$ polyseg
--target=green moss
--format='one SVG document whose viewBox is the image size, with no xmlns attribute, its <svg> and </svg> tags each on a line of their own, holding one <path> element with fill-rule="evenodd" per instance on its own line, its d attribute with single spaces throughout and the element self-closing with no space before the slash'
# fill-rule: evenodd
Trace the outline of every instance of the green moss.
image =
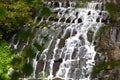
<svg viewBox="0 0 120 80">
<path fill-rule="evenodd" d="M 25 48 L 22 55 L 25 57 L 33 58 L 37 55 L 36 54 L 32 48 L 32 47 L 28 45 L 29 46 L 25 46 L 27 47 Z"/>
<path fill-rule="evenodd" d="M 99 35 L 105 34 L 105 33 L 110 27 L 110 25 L 104 25 L 106 26 L 102 26 L 97 32 L 95 38 L 94 36 L 94 40 L 96 40 L 101 36 Z"/>
<path fill-rule="evenodd" d="M 119 13 L 117 12 L 118 6 L 112 2 L 109 3 L 106 3 L 106 8 L 110 14 L 110 15 L 112 18 L 115 17 L 116 13 Z"/>
<path fill-rule="evenodd" d="M 106 69 L 108 65 L 105 63 L 101 63 L 93 67 L 92 74 L 94 76 L 98 74 L 96 73 L 100 73 L 99 72 Z"/>
<path fill-rule="evenodd" d="M 30 63 L 26 63 L 23 65 L 22 71 L 24 72 L 22 73 L 26 75 L 24 76 L 30 76 L 33 72 L 33 68 L 31 64 Z"/>
<path fill-rule="evenodd" d="M 99 64 L 93 67 L 92 74 L 92 76 L 96 76 L 100 71 L 105 70 L 109 67 L 112 68 L 117 67 L 115 66 L 120 66 L 120 60 L 112 60 L 108 62 L 102 62 Z"/>
</svg>

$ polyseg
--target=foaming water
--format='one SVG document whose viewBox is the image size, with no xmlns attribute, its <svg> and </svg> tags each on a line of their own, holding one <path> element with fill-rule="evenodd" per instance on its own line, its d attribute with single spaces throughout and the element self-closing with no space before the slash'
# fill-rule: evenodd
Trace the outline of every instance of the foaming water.
<svg viewBox="0 0 120 80">
<path fill-rule="evenodd" d="M 94 44 L 93 44 L 95 39 L 94 39 L 96 34 L 99 29 L 104 23 L 102 23 L 103 16 L 99 14 L 102 13 L 107 13 L 106 11 L 102 11 L 103 4 L 98 2 L 94 2 L 88 3 L 86 7 L 82 8 L 76 8 L 72 7 L 77 3 L 73 2 L 65 2 L 67 3 L 59 2 L 46 2 L 46 4 L 50 6 L 53 12 L 58 11 L 57 13 L 57 17 L 59 17 L 58 21 L 52 21 L 52 23 L 48 25 L 54 29 L 59 31 L 59 27 L 62 31 L 60 34 L 60 37 L 56 37 L 53 35 L 49 35 L 50 39 L 51 39 L 48 44 L 49 44 L 43 52 L 36 50 L 36 56 L 33 60 L 32 62 L 33 62 L 34 71 L 32 75 L 28 78 L 40 78 L 42 77 L 38 74 L 44 72 L 48 75 L 44 77 L 47 80 L 51 80 L 54 78 L 60 78 L 64 80 L 90 80 L 90 79 L 92 68 L 95 64 L 95 60 L 94 60 L 96 53 Z M 43 41 L 40 37 L 40 34 L 44 33 L 49 34 L 49 30 L 48 32 L 46 28 L 41 29 L 38 29 L 34 38 L 32 42 L 33 42 L 36 40 L 40 44 L 45 41 Z M 40 25 L 43 20 L 43 17 L 40 22 L 36 25 Z M 18 43 L 14 45 L 14 49 L 15 47 L 16 49 L 19 42 L 19 40 Z M 91 36 L 88 36 L 89 32 L 93 32 Z M 40 63 L 41 65 L 40 61 L 44 61 L 42 62 L 43 64 L 42 65 L 38 66 Z M 38 72 L 38 70 L 40 66 L 42 66 L 42 67 Z M 50 21 L 49 17 L 46 22 L 48 22 Z M 87 38 L 91 37 L 91 41 Z M 38 55 L 40 55 L 38 60 Z M 99 19 L 99 21 L 96 20 Z"/>
</svg>

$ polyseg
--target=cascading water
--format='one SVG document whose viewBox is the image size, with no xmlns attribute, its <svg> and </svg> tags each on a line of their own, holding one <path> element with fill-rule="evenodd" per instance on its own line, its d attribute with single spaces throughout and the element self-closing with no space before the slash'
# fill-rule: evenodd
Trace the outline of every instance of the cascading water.
<svg viewBox="0 0 120 80">
<path fill-rule="evenodd" d="M 59 78 L 65 80 L 90 80 L 90 74 L 92 70 L 92 68 L 95 64 L 95 60 L 94 60 L 96 53 L 94 44 L 95 36 L 100 27 L 104 24 L 102 21 L 102 20 L 107 12 L 102 9 L 103 7 L 102 3 L 100 2 L 89 2 L 85 8 L 74 8 L 75 4 L 75 2 L 70 2 L 72 1 L 64 3 L 65 2 L 46 2 L 46 4 L 50 6 L 52 11 L 56 13 L 57 11 L 57 18 L 59 18 L 55 21 L 50 21 L 53 23 L 51 23 L 47 26 L 54 30 L 56 30 L 58 34 L 54 33 L 51 31 L 50 31 L 45 27 L 41 29 L 37 29 L 36 34 L 33 40 L 31 46 L 36 41 L 40 44 L 44 43 L 44 40 L 40 38 L 41 34 L 47 35 L 51 40 L 46 44 L 50 44 L 45 46 L 48 47 L 42 52 L 41 52 L 38 50 L 36 50 L 36 56 L 33 60 L 32 62 L 33 62 L 34 71 L 32 75 L 28 78 L 41 78 L 41 73 L 44 72 L 48 75 L 44 77 L 47 80 L 51 80 L 54 78 Z M 16 49 L 19 44 L 19 42 L 18 40 L 17 44 L 12 43 L 11 46 L 14 45 L 14 49 L 15 47 Z M 51 17 L 50 17 L 45 21 L 48 22 L 51 20 Z M 43 18 L 42 18 L 39 24 L 39 26 L 42 21 L 43 23 Z M 90 37 L 89 35 L 90 31 L 92 34 Z M 88 38 L 91 37 L 91 40 Z M 99 21 L 96 20 L 99 19 Z M 33 46 L 32 46 L 33 48 L 35 47 Z M 39 55 L 39 59 L 38 57 Z"/>
</svg>

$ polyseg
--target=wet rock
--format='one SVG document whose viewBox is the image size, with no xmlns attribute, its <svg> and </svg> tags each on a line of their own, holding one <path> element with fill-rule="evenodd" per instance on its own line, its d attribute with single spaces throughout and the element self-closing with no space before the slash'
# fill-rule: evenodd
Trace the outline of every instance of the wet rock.
<svg viewBox="0 0 120 80">
<path fill-rule="evenodd" d="M 66 23 L 70 23 L 71 22 L 71 18 L 68 18 L 66 21 Z"/>
<path fill-rule="evenodd" d="M 61 38 L 59 43 L 58 46 L 60 48 L 64 47 L 65 43 L 65 39 Z"/>
<path fill-rule="evenodd" d="M 61 63 L 63 61 L 61 57 L 60 59 L 54 61 L 57 62 Z"/>
<path fill-rule="evenodd" d="M 61 61 L 55 61 L 55 62 L 53 66 L 53 75 L 55 76 L 59 68 Z"/>
<path fill-rule="evenodd" d="M 58 32 L 57 38 L 61 38 L 64 32 L 63 33 L 64 30 L 63 29 L 59 29 Z"/>
<path fill-rule="evenodd" d="M 67 1 L 66 3 L 66 7 L 70 7 L 70 4 L 69 3 L 71 2 Z"/>
<path fill-rule="evenodd" d="M 78 20 L 78 23 L 81 23 L 82 21 L 82 19 L 80 17 Z"/>
<path fill-rule="evenodd" d="M 65 39 L 69 38 L 71 34 L 71 29 L 67 29 L 62 38 Z"/>
<path fill-rule="evenodd" d="M 64 16 L 60 21 L 60 22 L 64 22 L 65 20 Z"/>
<path fill-rule="evenodd" d="M 53 38 L 48 48 L 48 53 L 52 53 L 54 48 L 55 48 L 56 42 L 55 38 L 54 40 Z"/>
<path fill-rule="evenodd" d="M 109 21 L 106 19 L 102 19 L 102 21 L 100 22 L 106 23 Z"/>
<path fill-rule="evenodd" d="M 91 11 L 90 12 L 89 10 L 88 15 L 91 15 Z"/>
<path fill-rule="evenodd" d="M 92 42 L 93 38 L 93 34 L 95 34 L 91 31 L 88 31 L 87 35 L 88 37 L 88 41 L 91 42 Z"/>
<path fill-rule="evenodd" d="M 39 78 L 39 71 L 40 73 L 43 69 L 44 65 L 44 61 L 43 60 L 39 60 L 36 68 L 36 78 Z"/>
<path fill-rule="evenodd" d="M 100 22 L 100 18 L 98 18 L 97 17 L 96 22 Z"/>
<path fill-rule="evenodd" d="M 73 23 L 75 23 L 75 19 L 76 20 L 75 18 L 72 22 Z"/>
<path fill-rule="evenodd" d="M 59 7 L 59 2 L 55 2 L 54 5 L 54 7 Z"/>
<path fill-rule="evenodd" d="M 54 80 L 64 80 L 60 78 L 53 78 L 55 79 L 51 79 Z"/>
<path fill-rule="evenodd" d="M 79 12 L 77 12 L 76 11 L 75 16 L 78 16 Z"/>
<path fill-rule="evenodd" d="M 77 33 L 78 32 L 74 29 L 73 28 L 72 36 L 75 36 Z"/>
</svg>

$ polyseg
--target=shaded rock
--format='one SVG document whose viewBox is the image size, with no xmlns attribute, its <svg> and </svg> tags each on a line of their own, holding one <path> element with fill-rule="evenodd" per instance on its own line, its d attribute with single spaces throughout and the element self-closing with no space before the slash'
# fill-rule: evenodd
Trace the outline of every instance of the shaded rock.
<svg viewBox="0 0 120 80">
<path fill-rule="evenodd" d="M 71 18 L 68 18 L 66 21 L 66 23 L 70 23 L 71 22 Z"/>
<path fill-rule="evenodd" d="M 69 3 L 71 2 L 67 1 L 66 3 L 66 7 L 70 7 L 70 4 Z"/>
<path fill-rule="evenodd" d="M 57 62 L 61 63 L 62 62 L 62 58 L 54 61 Z"/>
<path fill-rule="evenodd" d="M 97 17 L 96 22 L 100 22 L 100 18 L 98 18 Z"/>
<path fill-rule="evenodd" d="M 90 12 L 89 10 L 88 15 L 91 15 L 91 11 Z"/>
<path fill-rule="evenodd" d="M 64 80 L 60 78 L 53 78 L 55 79 L 51 79 L 54 80 Z"/>
<path fill-rule="evenodd" d="M 56 42 L 55 38 L 54 40 L 53 38 L 48 48 L 48 53 L 52 53 L 54 48 L 55 48 Z"/>
<path fill-rule="evenodd" d="M 39 60 L 36 68 L 36 78 L 39 78 L 39 71 L 40 73 L 43 69 L 44 65 L 44 61 L 43 60 Z"/>
<path fill-rule="evenodd" d="M 74 29 L 73 28 L 72 36 L 75 36 L 76 33 L 77 35 L 77 31 Z"/>
<path fill-rule="evenodd" d="M 78 20 L 78 23 L 81 23 L 82 21 L 82 19 L 80 17 Z"/>
<path fill-rule="evenodd" d="M 54 5 L 54 7 L 59 7 L 59 2 L 55 2 Z"/>
<path fill-rule="evenodd" d="M 65 20 L 64 16 L 60 21 L 60 22 L 64 22 Z"/>
<path fill-rule="evenodd" d="M 53 66 L 53 75 L 55 76 L 57 71 L 58 71 L 61 61 L 55 61 L 54 65 Z M 61 59 L 60 58 L 60 60 L 61 60 Z"/>
<path fill-rule="evenodd" d="M 64 36 L 61 38 L 66 39 L 69 37 L 70 37 L 71 33 L 71 29 L 67 29 L 63 35 Z"/>
<path fill-rule="evenodd" d="M 88 31 L 87 35 L 88 37 L 88 41 L 91 42 L 92 42 L 93 36 L 94 33 L 92 31 Z"/>
<path fill-rule="evenodd" d="M 64 47 L 65 43 L 65 39 L 61 38 L 59 43 L 58 46 L 60 48 Z"/>
</svg>

